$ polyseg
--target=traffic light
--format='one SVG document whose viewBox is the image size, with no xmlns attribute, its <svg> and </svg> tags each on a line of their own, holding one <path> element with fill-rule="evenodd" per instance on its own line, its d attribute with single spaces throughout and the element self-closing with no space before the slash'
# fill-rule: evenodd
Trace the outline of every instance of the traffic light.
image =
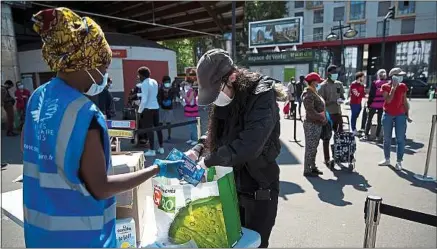
<svg viewBox="0 0 437 249">
<path fill-rule="evenodd" d="M 396 7 L 395 6 L 391 6 L 393 7 L 390 7 L 385 19 L 394 19 L 395 17 L 395 11 Z"/>
</svg>

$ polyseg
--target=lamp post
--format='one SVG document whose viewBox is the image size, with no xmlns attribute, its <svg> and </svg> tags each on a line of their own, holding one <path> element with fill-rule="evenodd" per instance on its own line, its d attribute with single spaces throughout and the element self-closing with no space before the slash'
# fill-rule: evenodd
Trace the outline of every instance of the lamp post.
<svg viewBox="0 0 437 249">
<path fill-rule="evenodd" d="M 383 23 L 382 37 L 381 52 L 380 61 L 381 59 L 381 68 L 384 68 L 385 64 L 385 45 L 386 31 L 386 27 L 388 19 L 394 19 L 395 15 L 395 6 L 391 6 L 393 7 L 390 7 L 388 12 L 384 18 Z"/>
<path fill-rule="evenodd" d="M 341 58 L 341 75 L 343 75 L 344 71 L 345 58 L 344 49 L 344 43 L 343 36 L 347 38 L 352 38 L 356 36 L 358 32 L 349 25 L 343 25 L 341 20 L 340 22 L 339 20 L 339 25 L 331 28 L 331 32 L 326 38 L 326 40 L 331 41 L 338 40 L 339 36 L 333 31 L 340 30 L 341 53 L 342 57 Z M 343 29 L 345 29 L 347 28 L 346 32 L 343 33 Z"/>
</svg>

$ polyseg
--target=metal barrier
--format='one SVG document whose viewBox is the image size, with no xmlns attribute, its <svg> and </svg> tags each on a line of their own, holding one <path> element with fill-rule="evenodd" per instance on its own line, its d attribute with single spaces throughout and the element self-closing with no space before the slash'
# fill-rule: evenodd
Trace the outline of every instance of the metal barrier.
<svg viewBox="0 0 437 249">
<path fill-rule="evenodd" d="M 201 136 L 201 120 L 199 116 L 195 120 L 167 125 L 142 129 L 137 129 L 136 121 L 132 120 L 107 120 L 107 124 L 109 129 L 108 131 L 111 139 L 115 139 L 116 153 L 121 151 L 120 143 L 121 143 L 120 139 L 134 139 L 136 144 L 138 144 L 138 136 L 151 132 L 158 131 L 166 129 L 196 124 L 197 128 L 197 134 L 199 139 Z"/>
<path fill-rule="evenodd" d="M 381 215 L 382 214 L 415 222 L 436 227 L 437 227 L 437 216 L 432 215 L 419 212 L 398 207 L 389 205 L 382 203 L 382 198 L 377 196 L 368 196 L 365 203 L 364 211 L 365 227 L 365 231 L 363 247 L 366 248 L 375 248 L 376 240 L 377 227 L 379 223 Z"/>
<path fill-rule="evenodd" d="M 428 171 L 431 158 L 433 144 L 435 133 L 436 126 L 437 122 L 437 115 L 433 115 L 432 118 L 432 122 L 428 147 L 427 153 L 425 166 L 424 173 L 423 175 L 419 174 L 415 174 L 414 177 L 419 180 L 424 181 L 436 181 L 436 179 L 430 176 L 428 176 Z"/>
</svg>

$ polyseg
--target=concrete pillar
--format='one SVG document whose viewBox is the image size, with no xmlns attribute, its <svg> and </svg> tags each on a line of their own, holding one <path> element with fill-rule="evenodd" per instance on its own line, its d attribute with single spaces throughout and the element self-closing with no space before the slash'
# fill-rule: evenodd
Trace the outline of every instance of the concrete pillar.
<svg viewBox="0 0 437 249">
<path fill-rule="evenodd" d="M 15 34 L 13 22 L 11 6 L 5 3 L 1 3 L 1 64 L 1 85 L 7 80 L 11 80 L 15 83 L 17 81 L 21 80 L 19 69 L 18 60 L 17 47 Z"/>
</svg>

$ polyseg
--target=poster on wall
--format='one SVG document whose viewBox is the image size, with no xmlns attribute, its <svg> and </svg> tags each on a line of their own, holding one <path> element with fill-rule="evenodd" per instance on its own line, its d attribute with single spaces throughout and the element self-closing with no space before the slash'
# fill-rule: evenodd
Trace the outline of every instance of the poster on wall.
<svg viewBox="0 0 437 249">
<path fill-rule="evenodd" d="M 249 30 L 249 48 L 275 47 L 276 46 L 289 46 L 298 45 L 302 44 L 303 39 L 302 35 L 303 21 L 302 17 L 292 17 L 288 18 L 284 18 L 262 21 L 250 22 L 248 30 Z"/>
</svg>

